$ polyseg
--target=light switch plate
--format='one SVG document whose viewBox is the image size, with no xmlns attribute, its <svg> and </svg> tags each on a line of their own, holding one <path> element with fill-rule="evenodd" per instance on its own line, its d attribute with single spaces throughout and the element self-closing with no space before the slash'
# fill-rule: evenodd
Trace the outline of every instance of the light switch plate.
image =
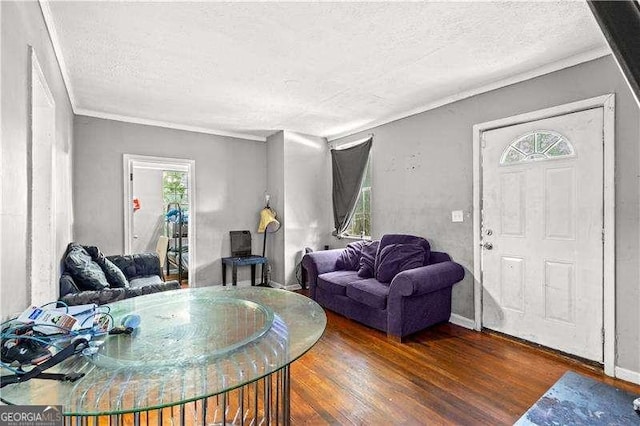
<svg viewBox="0 0 640 426">
<path fill-rule="evenodd" d="M 463 222 L 464 220 L 463 210 L 456 210 L 451 212 L 451 218 L 452 222 Z"/>
</svg>

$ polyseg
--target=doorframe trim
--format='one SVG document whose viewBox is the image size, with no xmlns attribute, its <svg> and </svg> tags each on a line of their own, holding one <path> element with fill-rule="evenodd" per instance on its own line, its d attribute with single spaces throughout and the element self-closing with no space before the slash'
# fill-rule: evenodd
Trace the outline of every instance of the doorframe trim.
<svg viewBox="0 0 640 426">
<path fill-rule="evenodd" d="M 604 229 L 603 244 L 603 340 L 604 373 L 610 376 L 615 376 L 615 358 L 616 354 L 615 339 L 615 213 L 615 94 L 611 93 L 605 95 L 491 121 L 473 125 L 473 257 L 475 330 L 481 331 L 482 327 L 482 272 L 480 243 L 482 198 L 481 142 L 483 133 L 490 130 L 597 108 L 603 108 L 603 225 Z"/>
<path fill-rule="evenodd" d="M 174 168 L 176 164 L 185 166 L 188 176 L 188 196 L 190 209 L 188 229 L 189 241 L 189 287 L 197 287 L 196 240 L 196 205 L 196 181 L 195 160 L 176 158 L 151 156 L 128 154 L 123 154 L 123 207 L 124 229 L 123 239 L 124 243 L 124 254 L 130 254 L 132 245 L 130 238 L 130 232 L 132 224 L 133 212 L 130 208 L 129 200 L 132 198 L 132 186 L 129 177 L 132 172 L 134 167 L 134 163 L 146 163 L 159 166 L 166 165 L 169 169 Z"/>
</svg>

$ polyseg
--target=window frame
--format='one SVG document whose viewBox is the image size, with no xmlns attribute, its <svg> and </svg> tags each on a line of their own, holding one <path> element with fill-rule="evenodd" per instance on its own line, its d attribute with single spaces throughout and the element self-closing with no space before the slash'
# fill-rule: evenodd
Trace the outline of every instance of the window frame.
<svg viewBox="0 0 640 426">
<path fill-rule="evenodd" d="M 366 218 L 367 212 L 363 211 L 366 204 L 363 199 L 364 193 L 368 191 L 369 200 L 368 201 L 368 220 L 369 224 L 368 235 L 358 234 L 349 234 L 349 232 L 352 228 L 357 211 L 355 211 L 350 220 L 348 229 L 343 233 L 338 236 L 341 239 L 366 240 L 371 240 L 372 222 L 371 218 L 372 214 L 371 204 L 372 196 L 372 157 L 371 152 L 369 154 L 365 171 L 365 177 L 362 182 L 358 195 L 358 198 L 356 202 L 356 209 L 361 202 L 362 204 L 363 212 L 365 223 L 366 225 Z M 367 174 L 369 178 L 368 186 L 365 186 L 367 181 Z"/>
</svg>

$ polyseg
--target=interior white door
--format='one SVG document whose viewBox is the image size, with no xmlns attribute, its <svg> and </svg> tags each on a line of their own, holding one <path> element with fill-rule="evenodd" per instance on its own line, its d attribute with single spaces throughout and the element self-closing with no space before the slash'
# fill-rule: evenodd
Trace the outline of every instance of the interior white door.
<svg viewBox="0 0 640 426">
<path fill-rule="evenodd" d="M 138 199 L 139 209 L 134 211 L 131 231 L 132 253 L 154 252 L 160 236 L 164 235 L 165 220 L 164 215 L 166 211 L 166 207 L 163 200 L 163 171 L 161 168 L 139 167 L 134 166 L 133 170 L 132 191 L 133 197 Z"/>
<path fill-rule="evenodd" d="M 482 322 L 485 327 L 591 360 L 603 363 L 603 108 L 583 111 L 484 132 L 482 142 Z"/>
</svg>

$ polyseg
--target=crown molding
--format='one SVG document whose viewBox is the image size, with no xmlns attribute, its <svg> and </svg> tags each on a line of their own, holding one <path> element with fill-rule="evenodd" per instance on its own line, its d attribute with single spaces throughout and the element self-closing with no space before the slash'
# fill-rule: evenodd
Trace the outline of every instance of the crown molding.
<svg viewBox="0 0 640 426">
<path fill-rule="evenodd" d="M 78 107 L 76 98 L 73 91 L 67 65 L 64 59 L 62 52 L 60 40 L 55 26 L 53 17 L 50 6 L 50 0 L 40 0 L 38 1 L 49 36 L 60 70 L 74 114 L 101 118 L 130 123 L 147 125 L 194 132 L 244 139 L 266 142 L 266 137 L 263 137 L 241 133 L 231 132 L 195 126 L 191 126 L 157 120 L 152 120 L 115 114 L 106 113 Z"/>
<path fill-rule="evenodd" d="M 266 137 L 264 137 L 248 134 L 232 132 L 196 126 L 185 125 L 157 120 L 145 119 L 122 115 L 96 111 L 82 108 L 78 108 L 74 111 L 76 115 L 80 115 L 123 122 L 137 124 L 173 129 L 178 130 L 222 136 L 255 141 L 266 142 Z"/>
<path fill-rule="evenodd" d="M 449 96 L 440 99 L 423 106 L 397 114 L 388 118 L 377 120 L 351 130 L 332 135 L 326 135 L 325 138 L 330 142 L 387 124 L 449 104 L 484 93 L 528 80 L 597 59 L 611 54 L 610 49 L 606 46 L 568 57 L 544 66 L 481 86 Z"/>
<path fill-rule="evenodd" d="M 330 142 L 421 113 L 474 96 L 524 81 L 600 58 L 612 54 L 608 46 L 603 47 L 584 52 L 526 72 L 449 96 L 419 107 L 382 119 L 373 121 L 365 125 L 347 131 L 323 136 Z M 202 127 L 185 125 L 157 120 L 152 120 L 96 111 L 77 107 L 76 99 L 72 87 L 67 66 L 63 56 L 60 43 L 49 4 L 50 0 L 38 0 L 44 20 L 62 76 L 74 114 L 119 121 L 174 129 L 266 142 L 267 138 L 248 134 L 224 131 Z"/>
<path fill-rule="evenodd" d="M 76 100 L 72 88 L 67 66 L 63 56 L 59 39 L 54 23 L 53 17 L 48 0 L 40 0 L 38 1 L 43 17 L 44 21 L 55 55 L 69 99 L 73 112 L 76 113 Z"/>
</svg>

